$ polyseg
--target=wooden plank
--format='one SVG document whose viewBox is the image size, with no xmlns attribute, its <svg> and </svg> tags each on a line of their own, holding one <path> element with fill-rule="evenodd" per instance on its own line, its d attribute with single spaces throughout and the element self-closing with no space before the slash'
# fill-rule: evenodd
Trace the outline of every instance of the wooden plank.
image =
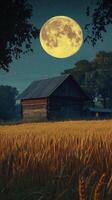
<svg viewBox="0 0 112 200">
<path fill-rule="evenodd" d="M 35 109 L 37 110 L 33 109 L 35 110 L 23 110 L 23 120 L 36 121 L 46 121 L 47 119 L 47 110 L 45 109 Z"/>
<path fill-rule="evenodd" d="M 29 104 L 27 105 L 32 104 L 40 104 L 38 103 L 43 104 L 47 104 L 47 99 L 33 99 L 31 100 L 23 100 L 21 101 L 22 105 L 26 105 Z"/>
<path fill-rule="evenodd" d="M 31 112 L 29 113 L 34 112 L 46 112 L 48 110 L 44 108 L 39 108 L 41 109 L 29 109 L 31 110 L 27 109 L 23 109 L 23 112 Z"/>
<path fill-rule="evenodd" d="M 31 121 L 47 121 L 47 119 L 46 115 L 42 115 L 44 116 L 40 115 L 42 116 L 38 115 L 29 116 L 27 115 L 23 115 L 23 120 L 24 120 L 28 121 L 26 120 Z"/>
<path fill-rule="evenodd" d="M 26 100 L 27 99 L 23 100 L 21 101 L 23 102 L 35 102 L 33 101 L 37 102 L 35 101 L 42 102 L 46 102 L 47 100 L 47 98 L 43 99 L 32 99 L 28 100 L 30 99 Z"/>
<path fill-rule="evenodd" d="M 31 106 L 29 105 L 33 106 L 34 104 L 34 106 L 37 105 L 35 106 L 41 105 L 39 106 L 43 105 L 47 105 L 47 103 L 39 103 L 35 102 L 37 103 L 33 102 L 35 103 L 22 103 L 23 106 Z"/>
<path fill-rule="evenodd" d="M 43 109 L 43 108 L 47 109 L 47 105 L 23 105 L 23 108 L 24 110 L 29 109 L 27 110 L 36 109 Z"/>
</svg>

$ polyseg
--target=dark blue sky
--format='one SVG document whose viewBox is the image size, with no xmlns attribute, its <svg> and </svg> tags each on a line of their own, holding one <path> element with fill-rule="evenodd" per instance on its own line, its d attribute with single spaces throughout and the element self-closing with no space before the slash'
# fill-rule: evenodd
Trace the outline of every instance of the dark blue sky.
<svg viewBox="0 0 112 200">
<path fill-rule="evenodd" d="M 92 60 L 97 52 L 103 50 L 108 51 L 112 51 L 112 35 L 111 28 L 112 27 L 108 28 L 108 33 L 104 33 L 104 42 L 98 42 L 96 46 L 94 48 L 89 44 L 83 44 L 82 48 L 79 51 L 79 52 L 71 57 L 64 59 L 59 59 L 52 57 L 45 53 L 40 44 L 39 39 L 33 41 L 33 46 L 34 52 L 26 55 L 24 55 L 18 60 L 14 60 L 10 68 L 10 72 L 8 73 L 1 71 L 0 72 L 0 85 L 10 85 L 16 87 L 20 92 L 26 88 L 32 81 L 58 75 L 66 69 L 73 67 L 76 62 L 81 59 L 85 59 Z M 87 5 L 87 4 L 91 3 L 91 6 L 94 7 L 94 3 L 93 5 L 94 0 L 76 0 L 78 1 L 72 0 L 28 0 L 33 3 L 33 8 L 34 8 L 33 12 L 32 23 L 33 23 L 39 28 L 50 18 L 54 16 L 61 15 L 63 15 L 71 17 L 75 19 L 81 26 L 83 30 L 84 36 L 85 34 L 84 27 L 86 23 L 88 23 L 89 18 L 87 18 L 85 13 Z"/>
</svg>

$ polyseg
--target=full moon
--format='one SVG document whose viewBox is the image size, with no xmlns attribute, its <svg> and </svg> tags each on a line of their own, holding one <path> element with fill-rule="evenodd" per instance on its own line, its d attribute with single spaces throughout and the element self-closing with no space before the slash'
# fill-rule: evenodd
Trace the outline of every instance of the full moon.
<svg viewBox="0 0 112 200">
<path fill-rule="evenodd" d="M 77 52 L 81 47 L 83 43 L 83 33 L 81 28 L 79 24 L 73 19 L 69 17 L 65 16 L 55 16 L 48 20 L 42 27 L 40 31 L 40 42 L 44 50 L 50 55 L 57 58 L 65 58 L 71 56 Z"/>
</svg>

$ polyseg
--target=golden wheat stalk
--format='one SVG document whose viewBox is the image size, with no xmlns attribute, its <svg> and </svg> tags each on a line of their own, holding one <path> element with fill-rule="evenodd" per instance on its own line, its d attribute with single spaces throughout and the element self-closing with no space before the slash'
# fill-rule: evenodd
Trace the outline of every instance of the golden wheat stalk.
<svg viewBox="0 0 112 200">
<path fill-rule="evenodd" d="M 103 173 L 99 180 L 96 186 L 94 194 L 94 199 L 92 200 L 100 200 L 101 192 L 102 187 L 103 188 L 105 181 L 104 183 L 106 175 L 104 174 Z"/>
<path fill-rule="evenodd" d="M 86 194 L 85 185 L 85 181 L 83 177 L 82 176 L 79 180 L 79 199 L 82 200 L 86 200 Z"/>
<path fill-rule="evenodd" d="M 109 193 L 110 192 L 112 191 L 112 175 L 111 175 L 107 185 L 107 189 Z"/>
<path fill-rule="evenodd" d="M 102 168 L 98 167 L 101 165 L 105 167 L 105 172 L 108 176 L 109 180 L 107 184 L 107 188 L 105 187 L 105 193 L 106 199 L 112 199 L 112 182 L 111 171 L 112 161 L 111 157 L 112 139 L 111 135 L 112 129 L 112 120 L 108 120 L 104 121 L 80 121 L 52 123 L 22 124 L 18 125 L 6 126 L 0 126 L 0 184 L 4 191 L 8 190 L 9 194 L 15 188 L 24 184 L 32 191 L 33 187 L 36 187 L 44 189 L 43 187 L 48 188 L 52 187 L 52 191 L 56 190 L 56 197 L 60 195 L 60 199 L 64 199 L 71 193 L 71 189 L 75 194 L 75 199 L 79 194 L 76 187 L 75 189 L 71 188 L 72 183 L 74 182 L 75 188 L 77 185 L 78 180 L 79 182 L 79 172 L 81 168 L 86 175 L 85 184 L 83 181 L 85 180 L 80 180 L 80 199 L 95 199 L 99 199 L 97 193 L 101 194 L 100 195 L 100 200 L 103 199 L 102 189 L 104 189 L 104 186 L 102 185 L 103 188 L 99 189 L 98 182 L 100 186 L 101 180 L 96 182 L 96 178 L 99 177 L 102 172 Z M 58 176 L 58 173 L 62 180 L 58 187 L 60 187 L 57 193 L 55 185 L 56 187 L 55 180 L 52 178 Z M 97 186 L 96 191 L 92 192 L 95 184 L 95 182 Z M 64 177 L 68 176 L 68 180 L 65 181 Z M 12 183 L 10 185 L 9 183 L 11 179 Z M 93 170 L 98 173 L 94 174 Z M 65 164 L 65 168 L 61 167 Z"/>
</svg>

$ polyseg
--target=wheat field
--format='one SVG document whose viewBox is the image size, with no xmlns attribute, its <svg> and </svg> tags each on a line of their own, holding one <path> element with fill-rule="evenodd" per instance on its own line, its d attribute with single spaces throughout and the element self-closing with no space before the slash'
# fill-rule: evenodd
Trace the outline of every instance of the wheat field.
<svg viewBox="0 0 112 200">
<path fill-rule="evenodd" d="M 0 199 L 3 200 L 71 200 L 112 200 L 112 120 L 103 120 L 101 121 L 76 121 L 44 123 L 35 123 L 12 125 L 0 125 Z"/>
</svg>

